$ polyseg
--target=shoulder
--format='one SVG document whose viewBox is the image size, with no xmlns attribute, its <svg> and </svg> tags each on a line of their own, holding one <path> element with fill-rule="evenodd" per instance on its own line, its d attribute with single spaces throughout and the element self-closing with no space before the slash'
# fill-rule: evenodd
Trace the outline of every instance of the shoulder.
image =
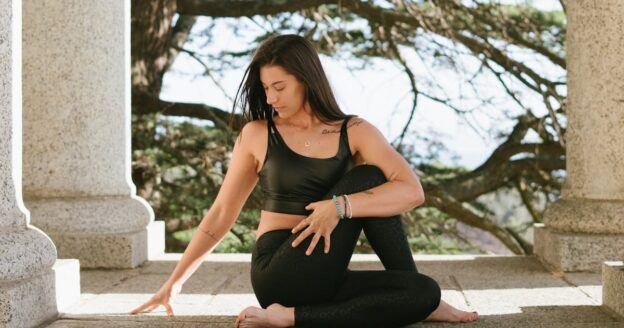
<svg viewBox="0 0 624 328">
<path fill-rule="evenodd" d="M 367 120 L 358 116 L 354 116 L 356 117 L 351 117 L 348 121 L 346 125 L 347 131 L 349 133 L 349 137 L 354 136 L 352 137 L 370 136 L 379 134 L 379 130 L 371 123 Z"/>
<path fill-rule="evenodd" d="M 245 142 L 247 143 L 252 142 L 262 135 L 266 136 L 268 132 L 267 125 L 267 120 L 254 120 L 246 123 L 241 129 L 239 133 L 239 138 L 248 139 L 240 142 Z"/>
<path fill-rule="evenodd" d="M 268 146 L 268 136 L 267 119 L 262 120 L 255 120 L 247 122 L 241 129 L 238 137 L 237 138 L 237 142 L 242 151 L 252 156 L 257 163 L 263 155 L 263 148 L 265 151 Z"/>
<path fill-rule="evenodd" d="M 367 120 L 358 116 L 354 116 L 347 121 L 346 130 L 350 146 L 352 153 L 357 154 L 361 152 L 364 147 L 370 147 L 370 143 L 384 143 L 386 142 L 385 138 L 378 128 Z"/>
<path fill-rule="evenodd" d="M 265 128 L 266 130 L 267 124 L 267 120 L 265 119 L 260 119 L 256 120 L 253 120 L 246 123 L 243 127 L 243 129 L 247 129 L 249 130 Z"/>
</svg>

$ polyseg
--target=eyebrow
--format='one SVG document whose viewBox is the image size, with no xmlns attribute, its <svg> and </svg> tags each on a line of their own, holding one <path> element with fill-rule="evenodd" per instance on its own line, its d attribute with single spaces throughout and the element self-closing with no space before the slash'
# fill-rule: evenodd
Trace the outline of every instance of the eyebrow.
<svg viewBox="0 0 624 328">
<path fill-rule="evenodd" d="M 274 85 L 281 82 L 286 82 L 284 81 L 277 81 L 275 82 L 274 82 L 270 85 Z M 262 85 L 266 85 L 262 82 L 261 80 Z"/>
</svg>

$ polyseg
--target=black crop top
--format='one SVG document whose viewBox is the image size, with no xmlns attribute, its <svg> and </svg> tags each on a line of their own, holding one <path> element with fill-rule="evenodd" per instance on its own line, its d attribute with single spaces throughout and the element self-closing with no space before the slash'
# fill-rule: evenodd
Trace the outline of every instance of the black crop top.
<svg viewBox="0 0 624 328">
<path fill-rule="evenodd" d="M 337 154 L 330 158 L 314 158 L 298 154 L 289 148 L 282 138 L 270 115 L 267 120 L 268 130 L 268 145 L 263 166 L 259 174 L 260 183 L 263 196 L 262 209 L 267 211 L 291 214 L 309 215 L 313 211 L 304 209 L 309 203 L 321 200 L 326 193 L 352 165 L 351 156 L 346 126 L 350 116 L 345 119 L 341 127 Z"/>
</svg>

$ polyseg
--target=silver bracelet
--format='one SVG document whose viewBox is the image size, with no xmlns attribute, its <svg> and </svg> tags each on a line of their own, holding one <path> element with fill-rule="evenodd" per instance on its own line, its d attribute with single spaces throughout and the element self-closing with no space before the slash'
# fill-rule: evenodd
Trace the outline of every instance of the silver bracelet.
<svg viewBox="0 0 624 328">
<path fill-rule="evenodd" d="M 344 198 L 345 198 L 348 209 L 348 214 L 349 214 L 348 218 L 352 218 L 352 211 L 351 204 L 349 200 L 347 195 L 345 194 L 343 194 Z"/>
</svg>

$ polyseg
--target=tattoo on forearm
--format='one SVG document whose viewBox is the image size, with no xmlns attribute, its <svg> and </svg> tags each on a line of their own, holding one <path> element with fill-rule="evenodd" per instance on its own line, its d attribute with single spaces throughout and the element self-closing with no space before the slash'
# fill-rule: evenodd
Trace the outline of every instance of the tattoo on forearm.
<svg viewBox="0 0 624 328">
<path fill-rule="evenodd" d="M 201 229 L 198 228 L 199 231 L 203 232 L 203 233 L 208 235 L 215 240 L 218 241 L 218 238 L 215 237 L 214 233 L 213 233 L 209 231 L 205 231 Z"/>
</svg>

